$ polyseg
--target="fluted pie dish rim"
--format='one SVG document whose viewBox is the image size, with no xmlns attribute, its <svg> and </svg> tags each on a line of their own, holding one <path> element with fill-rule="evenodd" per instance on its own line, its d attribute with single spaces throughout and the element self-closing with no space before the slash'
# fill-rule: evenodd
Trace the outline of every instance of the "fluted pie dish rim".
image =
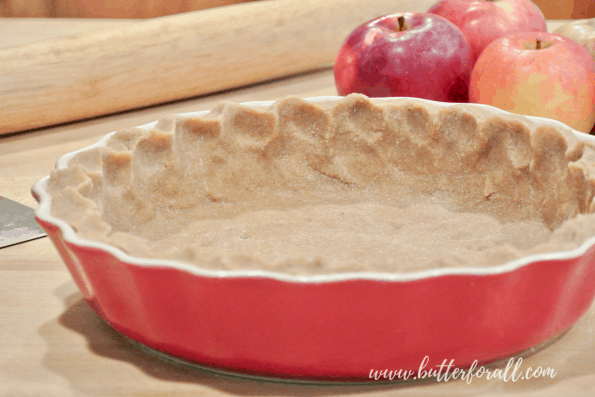
<svg viewBox="0 0 595 397">
<path fill-rule="evenodd" d="M 496 266 L 442 268 L 405 273 L 385 272 L 352 272 L 329 274 L 300 275 L 264 270 L 224 270 L 208 269 L 174 260 L 135 257 L 114 246 L 80 238 L 68 223 L 51 215 L 52 200 L 47 190 L 48 176 L 33 184 L 32 193 L 39 203 L 34 215 L 58 250 L 85 299 L 104 320 L 120 333 L 150 348 L 189 362 L 246 375 L 313 381 L 369 381 L 370 369 L 417 370 L 424 356 L 430 356 L 428 367 L 439 364 L 445 359 L 454 359 L 457 367 L 469 367 L 474 360 L 484 364 L 511 356 L 565 332 L 590 308 L 595 294 L 595 235 L 573 250 L 530 255 Z M 64 169 L 76 154 L 104 145 L 116 132 L 111 132 L 93 145 L 64 155 L 56 163 L 56 169 Z M 571 129 L 560 122 L 528 116 L 534 124 Z M 240 104 L 252 107 L 269 107 L 276 101 L 253 101 Z M 577 139 L 595 145 L 595 137 L 573 131 Z M 308 101 L 340 101 L 343 97 L 325 96 L 304 99 Z M 509 114 L 504 111 L 485 105 L 471 105 L 496 114 Z M 181 113 L 183 117 L 207 115 L 208 111 Z M 415 99 L 445 107 L 458 105 Z M 158 124 L 153 122 L 139 127 L 148 131 Z M 373 98 L 381 101 L 395 98 Z"/>
</svg>

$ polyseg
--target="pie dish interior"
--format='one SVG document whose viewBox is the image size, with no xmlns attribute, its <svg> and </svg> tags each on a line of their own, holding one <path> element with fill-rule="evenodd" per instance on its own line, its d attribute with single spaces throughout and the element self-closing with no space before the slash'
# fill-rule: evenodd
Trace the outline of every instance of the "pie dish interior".
<svg viewBox="0 0 595 397">
<path fill-rule="evenodd" d="M 284 98 L 266 109 L 224 102 L 202 117 L 168 116 L 151 129 L 135 128 L 118 131 L 110 136 L 106 146 L 82 151 L 69 160 L 67 168 L 52 171 L 47 189 L 52 199 L 52 215 L 69 223 L 81 238 L 112 245 L 135 257 L 176 260 L 210 269 L 267 270 L 301 275 L 346 272 L 411 272 L 435 268 L 496 266 L 531 254 L 573 250 L 595 234 L 593 169 L 595 149 L 561 124 L 557 127 L 536 124 L 529 118 L 490 110 L 486 107 L 459 104 L 446 107 L 409 98 L 373 99 L 354 94 L 337 101 L 312 102 L 294 97 Z"/>
</svg>

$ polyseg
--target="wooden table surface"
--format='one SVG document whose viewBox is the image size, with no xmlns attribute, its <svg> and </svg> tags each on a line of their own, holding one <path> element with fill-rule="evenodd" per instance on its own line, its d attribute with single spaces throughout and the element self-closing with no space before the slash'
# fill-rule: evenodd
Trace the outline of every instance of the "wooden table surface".
<svg viewBox="0 0 595 397">
<path fill-rule="evenodd" d="M 460 381 L 404 386 L 342 386 L 326 387 L 279 384 L 218 377 L 211 374 L 178 368 L 136 350 L 105 324 L 87 305 L 50 240 L 44 238 L 0 249 L 0 396 L 78 396 L 336 396 L 340 395 L 365 396 L 595 396 L 595 306 L 562 338 L 544 350 L 525 359 L 520 368 L 550 367 L 556 371 L 556 377 L 513 381 L 475 379 L 470 384 Z M 0 195 L 32 207 L 37 206 L 30 194 L 30 187 L 36 181 L 49 174 L 60 155 L 93 144 L 102 136 L 114 130 L 146 124 L 166 114 L 210 109 L 218 101 L 274 100 L 290 94 L 304 97 L 336 94 L 331 70 L 324 70 L 250 87 L 150 108 L 23 133 L 0 137 Z M 135 22 L 122 20 L 84 20 L 0 19 L 0 48 L 116 24 Z M 549 21 L 548 27 L 551 32 L 564 21 Z"/>
</svg>

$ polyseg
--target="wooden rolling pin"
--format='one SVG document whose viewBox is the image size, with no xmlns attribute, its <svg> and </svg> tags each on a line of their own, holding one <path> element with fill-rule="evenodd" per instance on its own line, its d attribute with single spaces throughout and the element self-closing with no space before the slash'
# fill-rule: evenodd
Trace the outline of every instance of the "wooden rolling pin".
<svg viewBox="0 0 595 397">
<path fill-rule="evenodd" d="M 167 16 L 90 32 L 0 50 L 0 134 L 33 129 L 210 93 L 325 67 L 331 66 L 342 42 L 355 27 L 378 16 L 402 11 L 425 12 L 436 0 L 274 0 L 255 2 Z"/>
</svg>

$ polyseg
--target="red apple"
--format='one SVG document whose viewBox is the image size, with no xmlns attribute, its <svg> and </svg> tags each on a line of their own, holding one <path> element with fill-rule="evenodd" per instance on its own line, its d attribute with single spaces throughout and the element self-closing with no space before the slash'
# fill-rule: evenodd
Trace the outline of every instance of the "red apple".
<svg viewBox="0 0 595 397">
<path fill-rule="evenodd" d="M 589 133 L 595 122 L 595 63 L 588 52 L 579 44 L 567 38 L 555 34 L 530 32 L 501 37 L 487 46 L 475 64 L 471 77 L 469 102 L 488 104 L 514 113 L 555 119 L 564 123 L 578 131 Z"/>
<path fill-rule="evenodd" d="M 485 47 L 494 40 L 506 35 L 524 32 L 547 32 L 545 18 L 537 6 L 529 0 L 440 0 L 427 11 L 442 16 L 456 25 L 464 34 L 470 46 L 474 63 Z"/>
<path fill-rule="evenodd" d="M 334 68 L 335 83 L 339 94 L 361 93 L 371 97 L 393 97 L 398 96 L 415 97 L 448 102 L 467 102 L 468 86 L 472 64 L 470 50 L 463 35 L 458 28 L 444 18 L 433 14 L 417 13 L 403 13 L 384 16 L 366 23 L 356 29 L 346 38 L 337 55 Z"/>
</svg>

